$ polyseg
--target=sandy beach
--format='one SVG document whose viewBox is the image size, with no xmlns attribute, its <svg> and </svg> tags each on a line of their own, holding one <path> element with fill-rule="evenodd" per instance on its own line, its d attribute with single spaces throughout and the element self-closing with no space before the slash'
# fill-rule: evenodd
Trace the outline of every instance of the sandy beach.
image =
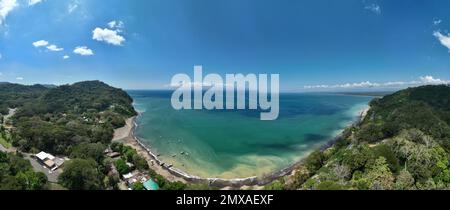
<svg viewBox="0 0 450 210">
<path fill-rule="evenodd" d="M 147 150 L 147 149 L 142 146 L 135 138 L 134 134 L 133 134 L 135 126 L 135 121 L 136 117 L 133 117 L 126 120 L 126 125 L 123 127 L 115 130 L 114 135 L 113 142 L 120 142 L 135 149 L 139 154 L 146 159 L 151 169 L 152 169 L 157 173 L 161 175 L 171 182 L 178 181 L 185 183 L 187 182 L 184 179 L 173 175 L 165 168 L 157 163 L 158 161 L 151 156 Z"/>
<path fill-rule="evenodd" d="M 118 141 L 124 139 L 132 134 L 132 130 L 134 126 L 134 121 L 135 117 L 134 117 L 126 120 L 126 125 L 123 127 L 114 130 L 114 136 L 112 141 Z"/>
<path fill-rule="evenodd" d="M 113 142 L 120 142 L 135 149 L 140 155 L 146 159 L 151 169 L 152 169 L 157 173 L 161 175 L 171 182 L 178 181 L 185 183 L 202 183 L 221 188 L 226 190 L 227 189 L 237 188 L 246 189 L 244 188 L 261 189 L 265 185 L 281 177 L 292 174 L 299 165 L 301 165 L 303 161 L 298 162 L 285 169 L 271 173 L 262 177 L 253 177 L 242 179 L 229 179 L 207 178 L 202 178 L 190 175 L 175 168 L 169 167 L 160 160 L 159 160 L 157 156 L 152 153 L 149 148 L 141 143 L 138 138 L 133 134 L 137 124 L 135 123 L 136 117 L 133 117 L 126 120 L 126 125 L 123 127 L 115 130 Z M 354 126 L 360 123 L 367 115 L 370 108 L 369 107 L 360 111 L 359 119 L 350 126 Z M 337 140 L 341 138 L 340 134 L 323 146 L 325 148 L 330 148 Z"/>
<path fill-rule="evenodd" d="M 134 134 L 134 131 L 136 127 L 135 121 L 137 117 L 133 117 L 126 120 L 126 124 L 124 127 L 116 129 L 113 138 L 113 142 L 119 142 L 125 145 L 130 146 L 136 150 L 140 155 L 146 159 L 151 169 L 152 169 L 157 173 L 161 175 L 171 182 L 178 181 L 185 183 L 199 183 L 208 184 L 212 186 L 219 187 L 225 190 L 235 188 L 243 188 L 262 189 L 262 184 L 255 184 L 261 182 L 257 177 L 253 177 L 245 179 L 233 179 L 229 180 L 225 179 L 209 178 L 202 178 L 190 175 L 182 171 L 175 168 L 169 167 L 169 168 L 160 160 L 158 160 L 156 156 L 150 152 L 148 148 L 142 144 Z M 277 173 L 277 177 L 279 177 L 279 173 Z"/>
</svg>

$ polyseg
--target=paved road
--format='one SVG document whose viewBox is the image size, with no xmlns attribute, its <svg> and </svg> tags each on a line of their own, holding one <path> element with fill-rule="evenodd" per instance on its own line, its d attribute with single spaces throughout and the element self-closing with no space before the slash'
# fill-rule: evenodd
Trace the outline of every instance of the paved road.
<svg viewBox="0 0 450 210">
<path fill-rule="evenodd" d="M 5 153 L 9 151 L 4 147 L 4 146 L 0 144 L 0 151 Z"/>
</svg>

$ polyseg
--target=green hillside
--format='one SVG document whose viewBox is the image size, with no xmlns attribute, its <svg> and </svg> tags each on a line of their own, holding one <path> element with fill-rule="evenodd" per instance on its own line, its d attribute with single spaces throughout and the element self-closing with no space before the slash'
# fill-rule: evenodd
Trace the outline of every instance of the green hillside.
<svg viewBox="0 0 450 210">
<path fill-rule="evenodd" d="M 449 168 L 450 152 L 450 86 L 440 85 L 442 86 L 426 86 L 407 89 L 372 101 L 370 110 L 362 123 L 346 130 L 340 140 L 332 147 L 322 151 L 316 151 L 307 158 L 302 166 L 296 169 L 295 174 L 276 181 L 266 189 L 310 189 L 321 190 L 354 189 L 364 190 L 371 189 L 398 190 L 421 189 L 450 189 L 450 172 Z"/>
<path fill-rule="evenodd" d="M 22 106 L 26 103 L 34 100 L 39 97 L 49 89 L 41 85 L 26 86 L 17 84 L 5 83 L 0 83 L 0 114 L 8 114 L 8 108 L 14 108 Z"/>
<path fill-rule="evenodd" d="M 0 107 L 9 108 L 19 108 L 12 119 L 14 128 L 12 133 L 13 137 L 13 145 L 24 151 L 33 151 L 43 150 L 57 154 L 68 154 L 74 145 L 78 145 L 82 143 L 102 143 L 107 144 L 111 141 L 114 128 L 122 127 L 125 123 L 125 119 L 135 115 L 136 113 L 132 105 L 132 99 L 125 91 L 111 87 L 99 81 L 89 81 L 55 87 L 48 87 L 40 85 L 30 86 L 26 86 L 14 84 L 3 84 L 0 90 Z"/>
</svg>

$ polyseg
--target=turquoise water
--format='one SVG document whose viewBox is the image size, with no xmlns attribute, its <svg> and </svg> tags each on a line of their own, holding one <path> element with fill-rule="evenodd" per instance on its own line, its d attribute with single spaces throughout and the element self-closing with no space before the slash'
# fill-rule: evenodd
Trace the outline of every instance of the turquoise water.
<svg viewBox="0 0 450 210">
<path fill-rule="evenodd" d="M 357 119 L 360 113 L 372 98 L 368 97 L 322 94 L 280 94 L 280 118 L 275 121 L 261 121 L 258 111 L 221 111 L 189 110 L 177 111 L 172 108 L 170 102 L 171 92 L 165 91 L 128 91 L 134 99 L 136 109 L 143 114 L 137 119 L 138 127 L 135 134 L 156 154 L 160 154 L 163 161 L 190 174 L 202 177 L 229 178 L 243 178 L 267 174 L 288 167 L 315 149 L 321 146 L 338 134 L 343 129 Z"/>
<path fill-rule="evenodd" d="M 159 190 L 159 188 L 158 184 L 154 181 L 150 179 L 150 180 L 147 181 L 143 184 L 146 189 L 149 190 Z"/>
</svg>

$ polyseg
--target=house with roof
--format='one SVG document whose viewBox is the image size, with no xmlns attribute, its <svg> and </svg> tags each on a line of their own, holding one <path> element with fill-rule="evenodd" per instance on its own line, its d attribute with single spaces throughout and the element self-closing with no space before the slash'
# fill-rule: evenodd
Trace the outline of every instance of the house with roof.
<svg viewBox="0 0 450 210">
<path fill-rule="evenodd" d="M 124 180 L 128 186 L 128 190 L 129 188 L 131 190 L 136 183 L 141 183 L 143 184 L 145 189 L 150 190 L 158 190 L 159 188 L 158 184 L 152 180 L 150 176 L 144 173 L 137 171 L 126 174 L 124 174 L 123 177 Z"/>
<path fill-rule="evenodd" d="M 37 160 L 41 164 L 45 167 L 54 171 L 55 170 L 62 166 L 64 164 L 65 160 L 61 158 L 58 158 L 50 154 L 43 151 L 41 151 L 41 152 L 35 155 Z"/>
</svg>

